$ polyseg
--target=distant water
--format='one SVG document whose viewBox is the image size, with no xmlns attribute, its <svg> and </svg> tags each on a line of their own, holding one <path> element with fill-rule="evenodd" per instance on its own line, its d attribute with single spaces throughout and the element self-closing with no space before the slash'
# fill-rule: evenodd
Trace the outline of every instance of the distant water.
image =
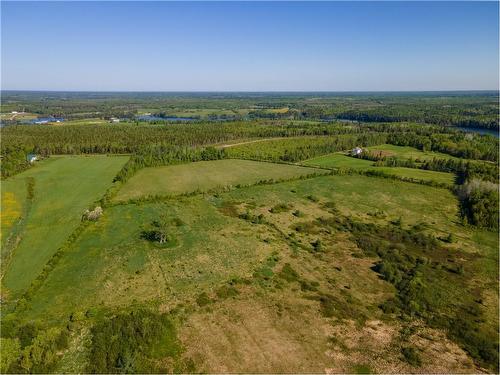
<svg viewBox="0 0 500 375">
<path fill-rule="evenodd" d="M 51 117 L 42 117 L 34 119 L 25 121 L 24 123 L 31 124 L 45 124 L 51 122 L 63 122 L 64 120 L 64 118 Z"/>
<path fill-rule="evenodd" d="M 494 136 L 495 137 L 499 138 L 499 132 L 498 130 L 490 129 L 479 128 L 463 127 L 457 127 L 455 128 L 465 132 L 471 132 L 485 135 L 485 134 Z"/>
<path fill-rule="evenodd" d="M 164 117 L 152 115 L 140 115 L 135 117 L 137 118 L 135 119 L 142 121 L 181 121 L 179 122 L 191 121 L 195 120 L 194 118 L 186 117 L 174 117 L 168 116 Z"/>
</svg>

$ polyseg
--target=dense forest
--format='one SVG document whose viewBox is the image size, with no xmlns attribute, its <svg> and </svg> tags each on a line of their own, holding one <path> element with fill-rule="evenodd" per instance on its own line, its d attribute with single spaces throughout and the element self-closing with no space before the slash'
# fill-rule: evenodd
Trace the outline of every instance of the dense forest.
<svg viewBox="0 0 500 375">
<path fill-rule="evenodd" d="M 1 153 L 2 157 L 2 176 L 8 176 L 27 168 L 26 154 L 33 153 L 43 156 L 55 154 L 112 154 L 133 153 L 145 146 L 154 145 L 170 145 L 191 147 L 228 142 L 236 139 L 294 137 L 301 136 L 324 136 L 350 134 L 361 134 L 359 145 L 369 145 L 361 139 L 368 134 L 380 133 L 379 142 L 386 142 L 397 145 L 409 145 L 420 149 L 444 152 L 457 157 L 498 161 L 497 142 L 493 137 L 476 137 L 472 139 L 465 134 L 447 128 L 406 123 L 347 124 L 331 123 L 307 123 L 279 120 L 263 120 L 250 122 L 239 121 L 235 122 L 203 122 L 191 124 L 147 125 L 138 126 L 131 124 L 115 124 L 107 126 L 93 125 L 52 126 L 37 125 L 23 126 L 9 126 L 2 129 Z M 355 145 L 346 143 L 347 148 Z"/>
</svg>

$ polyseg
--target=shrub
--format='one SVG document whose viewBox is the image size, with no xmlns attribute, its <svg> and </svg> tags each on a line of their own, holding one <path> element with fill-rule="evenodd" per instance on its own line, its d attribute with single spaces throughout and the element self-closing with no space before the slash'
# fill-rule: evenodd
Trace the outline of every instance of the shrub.
<svg viewBox="0 0 500 375">
<path fill-rule="evenodd" d="M 314 252 L 321 252 L 323 248 L 322 245 L 322 243 L 320 239 L 317 239 L 317 240 L 311 243 L 312 247 Z"/>
<path fill-rule="evenodd" d="M 415 367 L 421 366 L 422 362 L 420 356 L 418 352 L 415 348 L 411 347 L 403 347 L 401 351 L 406 362 Z"/>
<path fill-rule="evenodd" d="M 319 202 L 319 198 L 313 195 L 308 195 L 306 198 L 311 201 L 317 203 L 315 202 Z"/>
<path fill-rule="evenodd" d="M 239 293 L 239 292 L 234 286 L 230 285 L 223 285 L 216 290 L 216 294 L 218 298 L 223 299 L 225 299 L 235 297 L 240 294 Z"/>
<path fill-rule="evenodd" d="M 106 318 L 94 325 L 91 329 L 92 338 L 89 356 L 90 360 L 88 364 L 87 371 L 91 373 L 120 373 L 143 372 L 163 372 L 165 369 L 151 368 L 151 359 L 169 356 L 175 358 L 180 352 L 180 346 L 177 340 L 175 328 L 168 315 L 164 314 L 159 315 L 146 310 L 139 310 L 126 313 L 121 313 L 113 317 Z"/>
<path fill-rule="evenodd" d="M 202 307 L 207 305 L 211 303 L 212 301 L 206 292 L 202 292 L 197 296 L 196 301 L 198 305 L 198 306 Z"/>
<path fill-rule="evenodd" d="M 279 213 L 288 211 L 292 208 L 291 207 L 289 204 L 281 203 L 276 205 L 269 210 L 269 212 L 274 213 Z"/>
<path fill-rule="evenodd" d="M 95 209 L 91 211 L 87 209 L 84 213 L 81 220 L 96 221 L 102 216 L 103 212 L 103 210 L 101 206 L 97 206 L 94 208 Z"/>
<path fill-rule="evenodd" d="M 289 263 L 285 263 L 285 264 L 282 269 L 278 275 L 281 278 L 289 282 L 299 281 L 299 274 L 293 269 Z"/>
</svg>

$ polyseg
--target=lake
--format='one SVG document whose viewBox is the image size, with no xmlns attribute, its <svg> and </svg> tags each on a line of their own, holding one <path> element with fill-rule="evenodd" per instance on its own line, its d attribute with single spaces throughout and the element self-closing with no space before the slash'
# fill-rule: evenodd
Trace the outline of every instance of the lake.
<svg viewBox="0 0 500 375">
<path fill-rule="evenodd" d="M 191 121 L 196 120 L 195 118 L 185 117 L 174 117 L 168 116 L 164 117 L 152 115 L 140 115 L 136 116 L 136 119 L 142 121 Z"/>
<path fill-rule="evenodd" d="M 456 127 L 456 129 L 466 132 L 469 132 L 481 134 L 486 135 L 484 134 L 495 136 L 493 137 L 499 138 L 499 132 L 498 130 L 490 129 L 479 128 L 461 127 Z"/>
</svg>

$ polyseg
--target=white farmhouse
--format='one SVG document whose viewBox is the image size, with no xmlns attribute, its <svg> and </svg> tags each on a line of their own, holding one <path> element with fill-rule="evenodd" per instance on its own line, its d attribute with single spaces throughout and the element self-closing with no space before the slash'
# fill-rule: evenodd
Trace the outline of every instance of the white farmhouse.
<svg viewBox="0 0 500 375">
<path fill-rule="evenodd" d="M 363 151 L 362 148 L 358 147 L 355 148 L 351 150 L 351 154 L 354 156 L 360 155 Z"/>
</svg>

